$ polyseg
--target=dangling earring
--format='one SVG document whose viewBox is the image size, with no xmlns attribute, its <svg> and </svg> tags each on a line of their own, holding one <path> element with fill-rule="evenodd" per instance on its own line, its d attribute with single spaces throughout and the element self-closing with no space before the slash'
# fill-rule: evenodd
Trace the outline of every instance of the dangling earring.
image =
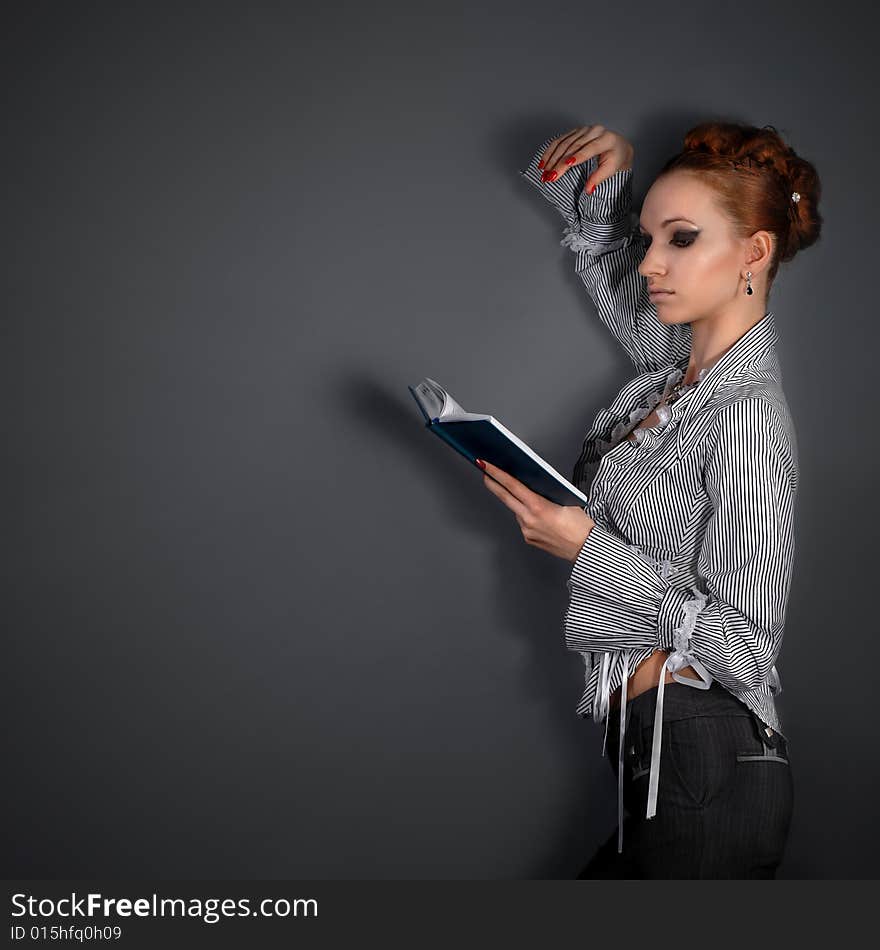
<svg viewBox="0 0 880 950">
<path fill-rule="evenodd" d="M 753 294 L 753 290 L 751 284 L 751 275 L 752 277 L 751 271 L 747 271 L 747 286 L 745 292 L 746 294 L 751 295 Z"/>
</svg>

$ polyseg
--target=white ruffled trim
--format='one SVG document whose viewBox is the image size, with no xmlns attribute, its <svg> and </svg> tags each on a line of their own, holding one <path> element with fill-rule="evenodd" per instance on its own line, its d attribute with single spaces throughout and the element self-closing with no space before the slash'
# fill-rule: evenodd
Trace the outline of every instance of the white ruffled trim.
<svg viewBox="0 0 880 950">
<path fill-rule="evenodd" d="M 672 564 L 671 558 L 658 559 L 651 556 L 642 551 L 636 544 L 627 544 L 627 547 L 649 563 L 659 576 L 665 580 L 678 572 L 679 568 Z"/>
<path fill-rule="evenodd" d="M 699 591 L 696 587 L 692 587 L 692 591 L 695 595 L 693 599 L 684 602 L 682 608 L 685 614 L 682 624 L 673 630 L 673 643 L 674 653 L 684 657 L 690 655 L 689 646 L 690 638 L 696 624 L 697 617 L 707 602 L 707 595 Z"/>
<path fill-rule="evenodd" d="M 612 430 L 609 441 L 599 438 L 594 441 L 600 457 L 605 455 L 632 432 L 638 445 L 645 438 L 645 428 L 635 428 L 637 424 L 651 413 L 656 405 L 669 393 L 672 388 L 683 376 L 683 372 L 678 369 L 674 369 L 668 373 L 663 389 L 650 393 L 641 405 L 630 411 L 628 418 L 617 423 Z M 672 412 L 669 406 L 664 405 L 657 408 L 658 424 L 652 428 L 662 431 L 671 419 Z M 697 379 L 703 378 L 704 370 Z"/>
<path fill-rule="evenodd" d="M 563 237 L 559 244 L 575 253 L 586 251 L 594 256 L 598 256 L 618 249 L 628 244 L 631 239 L 629 235 L 609 242 L 604 242 L 587 239 L 575 228 L 566 225 L 563 232 Z"/>
</svg>

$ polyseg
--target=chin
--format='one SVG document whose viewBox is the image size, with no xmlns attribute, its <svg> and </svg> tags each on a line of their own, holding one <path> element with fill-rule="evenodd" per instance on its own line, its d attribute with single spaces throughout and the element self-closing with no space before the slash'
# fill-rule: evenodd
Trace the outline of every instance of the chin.
<svg viewBox="0 0 880 950">
<path fill-rule="evenodd" d="M 659 322 L 668 325 L 675 325 L 690 322 L 690 317 L 686 315 L 685 309 L 681 306 L 680 302 L 676 302 L 675 307 L 662 306 L 656 308 Z"/>
</svg>

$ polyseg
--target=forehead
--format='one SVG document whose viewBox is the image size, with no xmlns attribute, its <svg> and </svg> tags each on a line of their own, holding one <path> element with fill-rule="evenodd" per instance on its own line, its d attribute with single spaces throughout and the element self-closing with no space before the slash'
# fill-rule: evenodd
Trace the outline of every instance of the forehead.
<svg viewBox="0 0 880 950">
<path fill-rule="evenodd" d="M 662 176 L 653 183 L 645 196 L 640 217 L 641 224 L 646 227 L 659 227 L 664 220 L 675 217 L 687 218 L 699 225 L 722 222 L 721 210 L 716 205 L 712 189 L 701 181 L 697 176 L 679 171 Z"/>
</svg>

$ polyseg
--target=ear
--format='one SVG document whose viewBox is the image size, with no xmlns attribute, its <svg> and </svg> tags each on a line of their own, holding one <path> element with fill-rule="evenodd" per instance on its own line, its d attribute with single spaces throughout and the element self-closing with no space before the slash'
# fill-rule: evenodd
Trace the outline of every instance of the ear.
<svg viewBox="0 0 880 950">
<path fill-rule="evenodd" d="M 755 275 L 770 266 L 774 249 L 774 237 L 769 231 L 760 230 L 753 233 L 749 238 L 745 239 L 746 254 L 744 263 Z"/>
</svg>

